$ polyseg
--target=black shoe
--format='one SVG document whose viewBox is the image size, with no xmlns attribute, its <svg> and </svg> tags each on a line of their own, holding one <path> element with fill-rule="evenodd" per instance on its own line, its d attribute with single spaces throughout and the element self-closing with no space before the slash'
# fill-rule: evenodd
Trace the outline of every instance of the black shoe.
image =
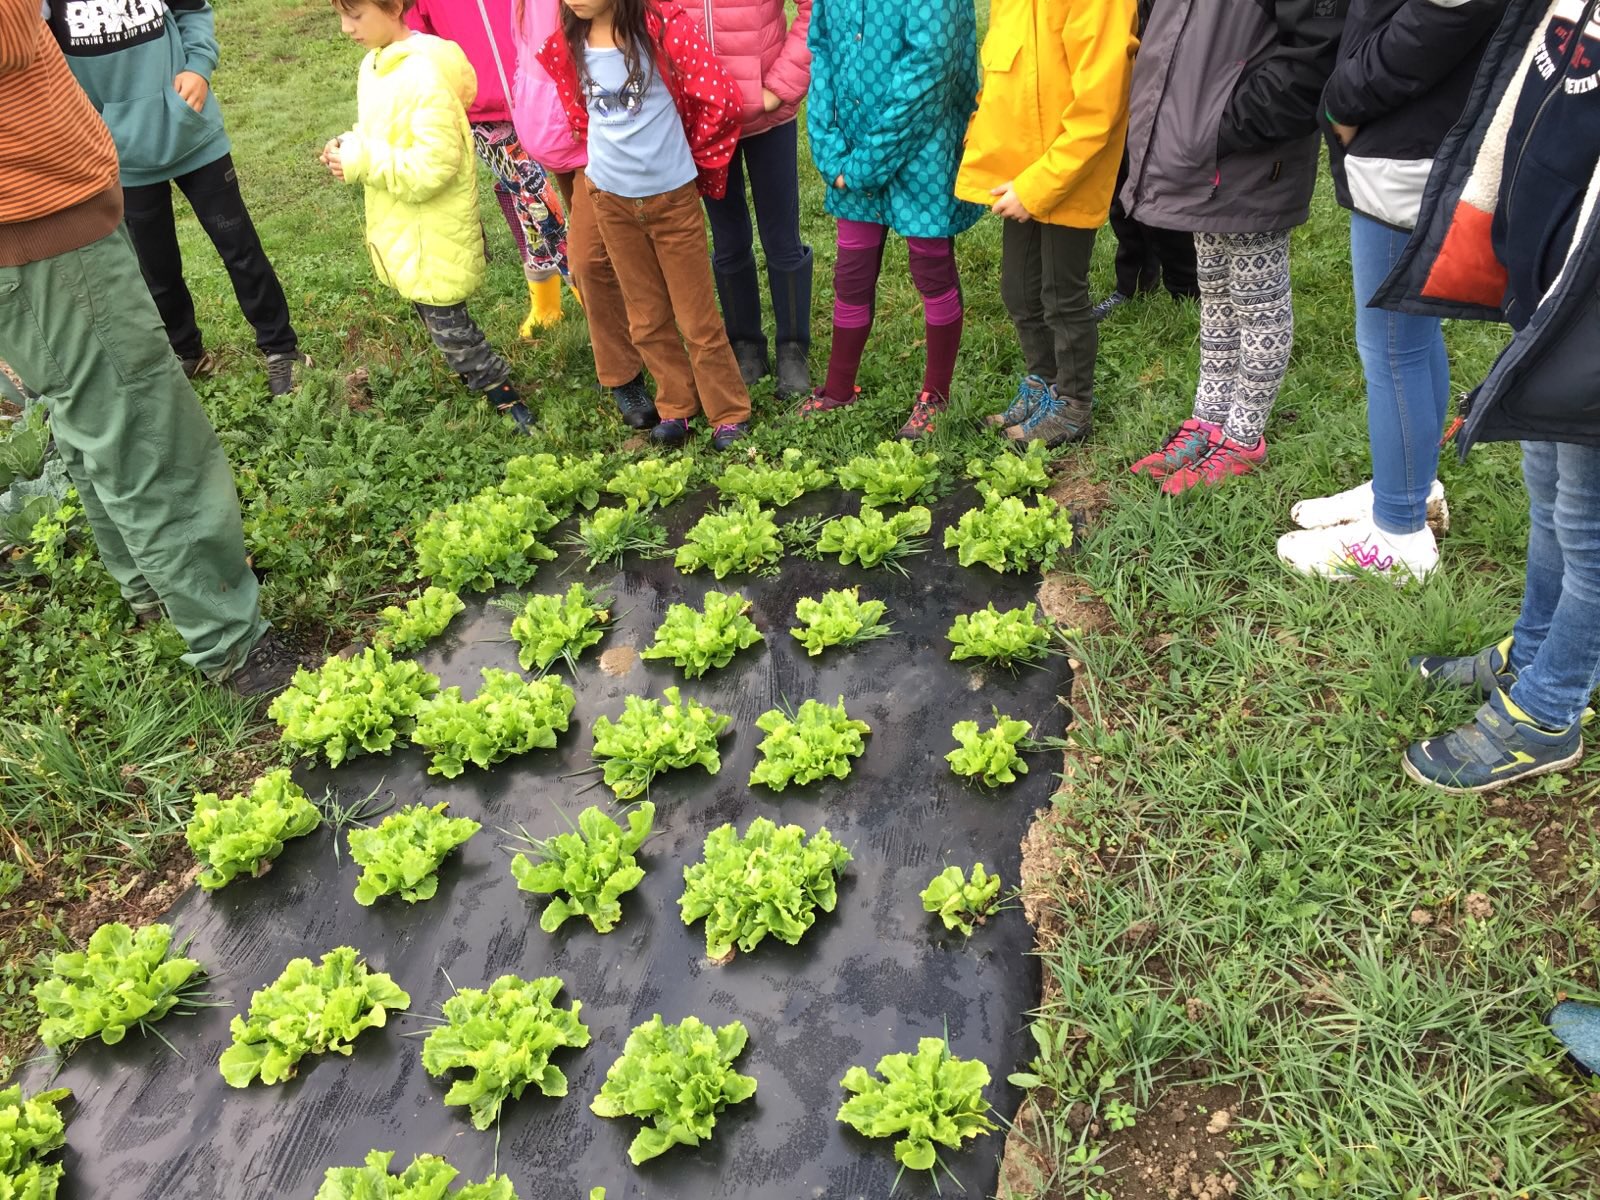
<svg viewBox="0 0 1600 1200">
<path fill-rule="evenodd" d="M 218 368 L 218 362 L 214 355 L 207 350 L 195 356 L 180 356 L 180 365 L 186 377 L 192 381 L 198 378 L 209 377 L 215 374 Z"/>
<path fill-rule="evenodd" d="M 720 451 L 726 450 L 749 435 L 749 421 L 740 422 L 719 424 L 713 429 L 712 444 L 713 449 Z"/>
<path fill-rule="evenodd" d="M 300 369 L 312 367 L 312 360 L 305 354 L 296 351 L 284 353 L 269 354 L 266 359 L 269 394 L 274 397 L 281 397 L 290 394 L 299 384 Z"/>
<path fill-rule="evenodd" d="M 224 686 L 241 697 L 263 697 L 276 695 L 287 687 L 298 670 L 307 666 L 306 662 L 273 632 L 270 628 L 258 641 L 239 668 L 225 680 Z"/>
<path fill-rule="evenodd" d="M 1093 319 L 1097 322 L 1103 321 L 1111 312 L 1129 301 L 1132 297 L 1118 290 L 1114 290 L 1111 294 L 1095 305 L 1092 310 Z"/>
<path fill-rule="evenodd" d="M 732 346 L 742 379 L 747 389 L 755 385 L 759 380 L 771 374 L 771 368 L 766 341 L 734 341 Z"/>
<path fill-rule="evenodd" d="M 660 418 L 641 374 L 627 383 L 611 389 L 614 400 L 625 425 L 634 429 L 647 429 L 656 425 Z"/>
<path fill-rule="evenodd" d="M 510 418 L 516 425 L 520 433 L 532 435 L 534 427 L 534 419 L 532 414 L 522 401 L 518 392 L 507 382 L 485 391 L 485 399 L 501 414 Z"/>
<path fill-rule="evenodd" d="M 808 347 L 799 342 L 780 342 L 777 347 L 776 396 L 779 400 L 787 402 L 801 398 L 810 394 L 812 386 L 810 377 Z"/>
<path fill-rule="evenodd" d="M 653 445 L 664 448 L 679 448 L 687 442 L 691 434 L 690 421 L 685 418 L 664 418 L 650 432 L 650 440 Z"/>
</svg>

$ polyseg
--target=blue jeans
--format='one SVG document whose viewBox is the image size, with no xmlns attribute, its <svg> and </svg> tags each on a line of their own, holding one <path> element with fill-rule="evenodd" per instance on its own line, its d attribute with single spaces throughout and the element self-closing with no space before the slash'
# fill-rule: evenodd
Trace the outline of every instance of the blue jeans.
<svg viewBox="0 0 1600 1200">
<path fill-rule="evenodd" d="M 1449 368 L 1440 320 L 1368 307 L 1368 302 L 1390 272 L 1411 235 L 1352 212 L 1351 221 L 1351 256 L 1356 308 L 1356 339 L 1367 385 L 1369 438 L 1373 463 L 1374 519 L 1379 528 L 1391 534 L 1415 533 L 1425 528 L 1427 494 L 1437 474 L 1441 436 L 1450 401 Z"/>
<path fill-rule="evenodd" d="M 1519 674 L 1510 696 L 1539 726 L 1554 730 L 1566 728 L 1579 718 L 1600 678 L 1600 448 L 1567 443 L 1523 442 L 1524 473 L 1530 502 L 1530 528 L 1525 592 L 1521 613 L 1515 629 L 1510 665 Z"/>
</svg>

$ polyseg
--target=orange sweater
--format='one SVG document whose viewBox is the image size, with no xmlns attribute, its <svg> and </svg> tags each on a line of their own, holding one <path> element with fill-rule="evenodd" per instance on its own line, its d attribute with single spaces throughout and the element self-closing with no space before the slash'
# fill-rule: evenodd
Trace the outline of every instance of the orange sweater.
<svg viewBox="0 0 1600 1200">
<path fill-rule="evenodd" d="M 74 79 L 57 44 L 40 15 L 40 0 L 0 0 L 0 265 L 19 265 L 82 247 L 112 232 L 122 215 L 116 153 L 108 130 Z"/>
</svg>

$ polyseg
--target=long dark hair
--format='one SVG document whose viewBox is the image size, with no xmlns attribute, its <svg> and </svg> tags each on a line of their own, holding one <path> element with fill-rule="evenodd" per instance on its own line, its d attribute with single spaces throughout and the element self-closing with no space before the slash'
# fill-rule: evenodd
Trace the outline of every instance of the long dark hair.
<svg viewBox="0 0 1600 1200">
<path fill-rule="evenodd" d="M 638 92 L 644 91 L 654 70 L 654 56 L 647 17 L 656 10 L 653 0 L 613 0 L 611 14 L 615 41 L 622 52 L 627 70 L 626 86 Z M 560 7 L 562 34 L 576 66 L 581 93 L 586 96 L 591 82 L 586 60 L 585 49 L 591 21 L 579 18 L 564 1 Z"/>
</svg>

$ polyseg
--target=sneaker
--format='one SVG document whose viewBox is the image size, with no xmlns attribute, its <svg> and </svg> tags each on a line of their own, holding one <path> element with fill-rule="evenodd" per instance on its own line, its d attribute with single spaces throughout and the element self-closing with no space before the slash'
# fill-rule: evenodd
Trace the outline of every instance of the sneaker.
<svg viewBox="0 0 1600 1200">
<path fill-rule="evenodd" d="M 1247 447 L 1224 436 L 1202 458 L 1165 479 L 1161 489 L 1166 495 L 1178 495 L 1197 487 L 1212 487 L 1231 477 L 1248 474 L 1267 463 L 1267 444 L 1263 436 L 1254 447 Z"/>
<path fill-rule="evenodd" d="M 224 680 L 224 686 L 241 697 L 264 697 L 276 695 L 288 686 L 297 671 L 308 664 L 269 628 L 256 643 L 241 666 Z"/>
<path fill-rule="evenodd" d="M 1414 580 L 1421 581 L 1438 565 L 1439 555 L 1434 534 L 1428 527 L 1409 535 L 1391 535 L 1376 526 L 1369 514 L 1368 518 L 1330 527 L 1296 530 L 1278 538 L 1277 555 L 1286 565 L 1303 574 L 1347 581 L 1361 574 L 1376 575 L 1398 585 Z"/>
<path fill-rule="evenodd" d="M 1432 687 L 1451 687 L 1473 692 L 1480 698 L 1487 698 L 1497 690 L 1508 692 L 1518 676 L 1511 668 L 1509 657 L 1514 638 L 1508 637 L 1467 657 L 1455 657 L 1420 655 L 1409 658 L 1409 665 Z"/>
<path fill-rule="evenodd" d="M 719 424 L 714 427 L 711 442 L 713 449 L 720 451 L 726 450 L 749 435 L 749 420 L 739 422 Z"/>
<path fill-rule="evenodd" d="M 310 357 L 297 351 L 284 353 L 269 354 L 266 360 L 268 389 L 271 396 L 282 397 L 294 391 L 300 382 L 300 371 L 313 365 Z"/>
<path fill-rule="evenodd" d="M 483 392 L 485 398 L 499 413 L 512 419 L 521 434 L 530 435 L 534 432 L 534 419 L 532 414 L 522 401 L 518 392 L 507 382 Z"/>
<path fill-rule="evenodd" d="M 651 396 L 645 384 L 642 373 L 627 383 L 611 389 L 613 397 L 624 424 L 632 429 L 647 429 L 656 425 L 660 419 Z"/>
<path fill-rule="evenodd" d="M 754 386 L 758 381 L 771 373 L 766 341 L 740 341 L 732 342 L 733 352 L 738 365 L 741 377 L 746 388 Z"/>
<path fill-rule="evenodd" d="M 1022 379 L 1012 402 L 1002 413 L 986 415 L 984 419 L 985 423 L 993 427 L 1002 429 L 1019 424 L 1031 416 L 1034 410 L 1049 396 L 1050 386 L 1044 379 L 1030 373 Z"/>
<path fill-rule="evenodd" d="M 649 435 L 652 444 L 659 447 L 670 448 L 680 447 L 688 441 L 691 431 L 690 420 L 686 418 L 661 418 Z"/>
<path fill-rule="evenodd" d="M 850 406 L 860 398 L 862 388 L 855 386 L 849 399 L 839 400 L 827 395 L 821 387 L 815 388 L 807 399 L 802 402 L 798 410 L 800 415 L 808 417 Z"/>
<path fill-rule="evenodd" d="M 1373 486 L 1370 480 L 1356 487 L 1333 495 L 1298 501 L 1291 510 L 1291 519 L 1303 529 L 1314 529 L 1370 519 L 1373 510 Z M 1431 485 L 1427 499 L 1427 521 L 1438 535 L 1449 531 L 1449 511 L 1442 483 L 1436 479 Z"/>
<path fill-rule="evenodd" d="M 212 352 L 206 351 L 197 356 L 191 357 L 180 356 L 180 364 L 185 376 L 192 381 L 198 378 L 209 377 L 217 373 L 219 362 Z"/>
<path fill-rule="evenodd" d="M 1168 437 L 1160 449 L 1134 463 L 1130 468 L 1131 473 L 1146 475 L 1152 479 L 1160 479 L 1198 461 L 1222 435 L 1220 428 L 1192 418 L 1184 421 L 1176 431 Z"/>
<path fill-rule="evenodd" d="M 1478 711 L 1473 722 L 1440 737 L 1412 743 L 1403 754 L 1403 769 L 1412 780 L 1453 793 L 1479 793 L 1573 766 L 1584 756 L 1580 722 L 1574 722 L 1563 730 L 1542 730 L 1511 699 L 1504 689 L 1497 687 Z"/>
<path fill-rule="evenodd" d="M 1114 310 L 1130 301 L 1132 297 L 1119 290 L 1115 290 L 1101 301 L 1093 306 L 1092 313 L 1095 322 L 1101 322 Z"/>
<path fill-rule="evenodd" d="M 910 416 L 898 432 L 897 437 L 902 440 L 915 441 L 933 433 L 936 419 L 948 406 L 948 400 L 925 390 L 914 403 Z"/>
<path fill-rule="evenodd" d="M 793 401 L 811 393 L 808 346 L 798 342 L 779 342 L 777 348 L 777 359 L 775 397 L 781 401 Z"/>
<path fill-rule="evenodd" d="M 1092 429 L 1091 407 L 1087 404 L 1074 404 L 1057 393 L 1054 387 L 1050 387 L 1044 398 L 1024 420 L 1004 430 L 1005 436 L 1015 442 L 1024 443 L 1040 440 L 1049 448 L 1084 439 Z"/>
</svg>

